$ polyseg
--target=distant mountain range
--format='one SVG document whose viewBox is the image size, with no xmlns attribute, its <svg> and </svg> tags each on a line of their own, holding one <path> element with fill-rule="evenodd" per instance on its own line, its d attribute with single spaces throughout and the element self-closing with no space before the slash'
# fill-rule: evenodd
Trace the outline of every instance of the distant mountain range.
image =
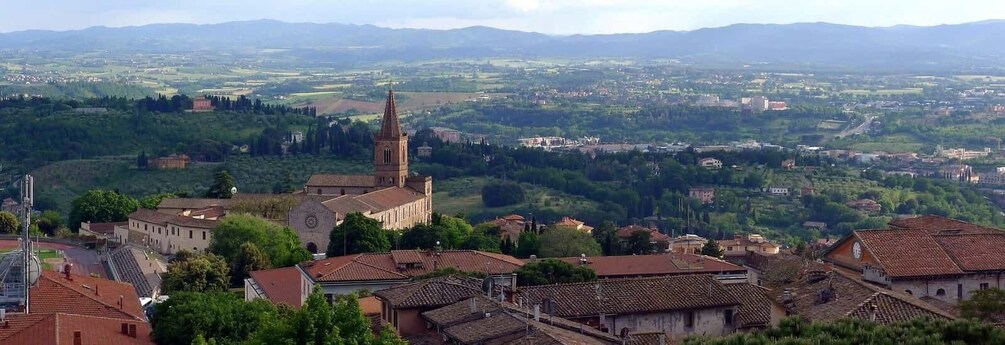
<svg viewBox="0 0 1005 345">
<path fill-rule="evenodd" d="M 110 51 L 114 53 L 215 51 L 246 55 L 288 56 L 307 63 L 354 63 L 384 61 L 418 61 L 430 59 L 503 57 L 591 59 L 597 58 L 675 59 L 698 65 L 751 65 L 877 69 L 962 70 L 998 69 L 1005 66 L 1005 21 L 986 21 L 962 24 L 925 27 L 914 26 L 866 27 L 820 23 L 774 24 L 741 24 L 689 31 L 660 31 L 638 34 L 585 35 L 557 36 L 484 27 L 471 27 L 451 30 L 391 29 L 368 25 L 289 23 L 270 20 L 259 20 L 205 25 L 183 24 L 154 24 L 145 26 L 116 28 L 99 27 L 70 31 L 32 30 L 0 34 L 0 50 L 16 49 L 59 52 Z"/>
</svg>

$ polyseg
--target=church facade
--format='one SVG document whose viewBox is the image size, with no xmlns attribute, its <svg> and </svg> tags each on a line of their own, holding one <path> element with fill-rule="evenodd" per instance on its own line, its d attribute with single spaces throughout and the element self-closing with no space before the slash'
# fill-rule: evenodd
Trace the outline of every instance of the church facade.
<svg viewBox="0 0 1005 345">
<path fill-rule="evenodd" d="M 296 231 L 303 245 L 313 253 L 323 253 L 328 247 L 330 231 L 343 220 L 347 214 L 357 212 L 381 222 L 383 229 L 402 229 L 430 221 L 432 213 L 432 179 L 428 176 L 410 176 L 408 169 L 408 136 L 400 127 L 393 91 L 389 90 L 380 130 L 375 137 L 374 175 L 313 175 L 302 190 L 305 195 L 302 202 L 288 213 L 288 225 Z"/>
</svg>

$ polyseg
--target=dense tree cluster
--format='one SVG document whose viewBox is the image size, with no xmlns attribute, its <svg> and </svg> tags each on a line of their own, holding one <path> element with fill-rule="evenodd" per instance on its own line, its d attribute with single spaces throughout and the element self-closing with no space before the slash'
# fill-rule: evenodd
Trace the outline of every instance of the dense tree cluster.
<svg viewBox="0 0 1005 345">
<path fill-rule="evenodd" d="M 234 294 L 221 292 L 207 293 L 180 292 L 172 295 L 168 301 L 156 305 L 151 321 L 154 341 L 160 345 L 214 344 L 221 345 L 243 344 L 248 345 L 339 345 L 343 344 L 364 345 L 403 345 L 407 344 L 386 327 L 378 336 L 370 331 L 370 323 L 361 310 L 355 296 L 338 296 L 329 303 L 318 287 L 314 289 L 302 307 L 296 309 L 285 306 L 276 306 L 265 300 L 258 299 L 248 302 Z"/>
<path fill-rule="evenodd" d="M 539 261 L 529 262 L 514 272 L 517 276 L 517 282 L 518 286 L 528 286 L 552 284 L 565 283 L 572 283 L 592 281 L 597 279 L 595 272 L 591 269 L 587 267 L 577 266 L 555 259 L 544 259 Z"/>
<path fill-rule="evenodd" d="M 183 251 L 178 252 L 168 266 L 168 270 L 162 275 L 162 282 L 161 289 L 163 294 L 170 295 L 176 292 L 219 292 L 226 291 L 229 286 L 229 269 L 227 263 L 223 257 L 211 253 L 199 254 Z"/>
<path fill-rule="evenodd" d="M 135 211 L 139 208 L 139 204 L 137 200 L 114 191 L 98 190 L 91 190 L 73 201 L 72 208 L 69 218 L 70 226 L 74 229 L 79 228 L 81 222 L 121 222 L 127 220 L 129 214 Z"/>
<path fill-rule="evenodd" d="M 486 207 L 499 207 L 517 204 L 523 202 L 525 198 L 525 193 L 523 189 L 519 184 L 511 182 L 495 182 L 486 184 L 482 189 L 481 196 L 483 203 Z"/>
<path fill-rule="evenodd" d="M 311 256 L 300 244 L 298 237 L 291 229 L 258 217 L 240 214 L 232 214 L 223 218 L 214 230 L 208 251 L 224 258 L 228 265 L 231 275 L 230 281 L 233 286 L 239 286 L 251 271 L 274 267 L 282 267 L 291 266 L 303 261 L 309 260 Z"/>
</svg>

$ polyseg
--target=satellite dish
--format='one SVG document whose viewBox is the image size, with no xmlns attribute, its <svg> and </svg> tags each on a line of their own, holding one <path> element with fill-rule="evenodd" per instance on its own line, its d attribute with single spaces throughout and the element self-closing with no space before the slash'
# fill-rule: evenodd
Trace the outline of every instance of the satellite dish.
<svg viewBox="0 0 1005 345">
<path fill-rule="evenodd" d="M 231 194 L 237 194 L 237 190 L 236 186 L 232 186 L 230 190 Z"/>
</svg>

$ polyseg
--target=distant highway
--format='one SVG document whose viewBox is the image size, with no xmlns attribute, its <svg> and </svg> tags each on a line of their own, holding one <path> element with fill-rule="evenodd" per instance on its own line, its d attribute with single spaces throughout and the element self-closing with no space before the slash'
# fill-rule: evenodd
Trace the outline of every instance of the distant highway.
<svg viewBox="0 0 1005 345">
<path fill-rule="evenodd" d="M 839 133 L 834 136 L 838 139 L 853 135 L 860 134 L 867 132 L 874 121 L 878 117 L 874 116 L 869 116 L 863 123 L 856 127 L 846 129 Z"/>
</svg>

